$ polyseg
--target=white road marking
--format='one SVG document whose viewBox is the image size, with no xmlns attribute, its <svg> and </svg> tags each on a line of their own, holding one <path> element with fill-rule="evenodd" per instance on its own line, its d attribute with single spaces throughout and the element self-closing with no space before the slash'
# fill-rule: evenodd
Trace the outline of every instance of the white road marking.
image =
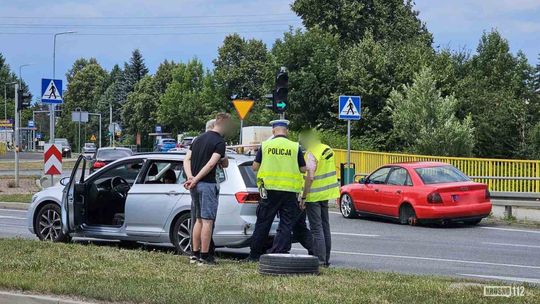
<svg viewBox="0 0 540 304">
<path fill-rule="evenodd" d="M 1 224 L 0 222 L 0 227 L 21 227 L 25 228 L 28 226 L 24 225 L 19 225 L 5 224 Z"/>
<path fill-rule="evenodd" d="M 338 235 L 351 236 L 368 237 L 378 237 L 381 235 L 369 234 L 360 234 L 354 233 L 336 232 L 331 232 L 332 235 Z"/>
<path fill-rule="evenodd" d="M 483 242 L 483 244 L 494 245 L 503 246 L 518 247 L 535 248 L 540 248 L 540 246 L 536 245 L 517 244 L 502 243 L 490 242 Z"/>
<path fill-rule="evenodd" d="M 355 255 L 362 256 L 367 256 L 388 258 L 407 259 L 414 260 L 435 261 L 439 262 L 458 263 L 466 264 L 483 265 L 497 266 L 506 267 L 525 268 L 532 269 L 540 269 L 540 266 L 530 265 L 514 264 L 510 264 L 489 262 L 475 261 L 454 259 L 438 258 L 430 257 L 414 256 L 398 255 L 386 254 L 370 253 L 356 252 L 336 251 L 332 251 L 333 254 Z"/>
<path fill-rule="evenodd" d="M 339 212 L 329 211 L 330 214 L 334 214 L 341 215 L 341 213 Z"/>
<path fill-rule="evenodd" d="M 8 208 L 4 209 L 0 208 L 0 212 L 17 212 L 26 213 L 29 211 L 25 210 L 11 209 Z"/>
<path fill-rule="evenodd" d="M 8 216 L 0 215 L 0 219 L 11 219 L 26 220 L 26 217 L 22 217 Z"/>
<path fill-rule="evenodd" d="M 525 282 L 531 283 L 540 284 L 540 279 L 532 278 L 515 277 L 499 276 L 486 275 L 474 274 L 459 274 L 459 273 L 456 275 L 471 277 L 483 278 L 490 279 L 504 280 L 508 281 Z"/>
<path fill-rule="evenodd" d="M 520 232 L 533 233 L 540 234 L 540 230 L 536 231 L 531 230 L 517 229 L 504 228 L 496 227 L 477 227 L 483 229 L 497 230 L 515 232 Z"/>
</svg>

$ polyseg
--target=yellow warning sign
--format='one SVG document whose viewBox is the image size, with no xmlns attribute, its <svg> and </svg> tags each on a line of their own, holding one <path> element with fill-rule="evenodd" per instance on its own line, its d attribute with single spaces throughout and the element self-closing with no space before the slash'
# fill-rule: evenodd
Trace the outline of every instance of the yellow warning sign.
<svg viewBox="0 0 540 304">
<path fill-rule="evenodd" d="M 90 139 L 92 141 L 96 141 L 96 136 L 93 134 Z"/>
<path fill-rule="evenodd" d="M 247 100 L 235 99 L 234 101 L 233 99 L 233 104 L 236 109 L 241 120 L 243 120 L 247 115 L 252 107 L 254 103 L 254 100 Z"/>
</svg>

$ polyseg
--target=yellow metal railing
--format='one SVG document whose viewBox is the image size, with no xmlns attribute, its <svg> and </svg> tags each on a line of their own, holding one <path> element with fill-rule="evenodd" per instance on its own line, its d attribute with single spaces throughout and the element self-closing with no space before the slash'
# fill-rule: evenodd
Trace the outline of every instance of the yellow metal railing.
<svg viewBox="0 0 540 304">
<path fill-rule="evenodd" d="M 6 154 L 7 148 L 7 144 L 4 142 L 0 142 L 0 155 L 2 155 L 2 156 Z"/>
<path fill-rule="evenodd" d="M 351 151 L 351 163 L 355 164 L 357 173 L 369 173 L 380 166 L 393 163 L 419 161 L 435 161 L 448 163 L 453 165 L 475 180 L 487 184 L 491 191 L 526 192 L 540 192 L 540 160 L 519 160 L 449 157 L 417 155 L 393 153 L 370 152 L 364 151 Z M 347 150 L 336 149 L 336 165 L 339 171 L 339 164 L 347 162 Z"/>
</svg>

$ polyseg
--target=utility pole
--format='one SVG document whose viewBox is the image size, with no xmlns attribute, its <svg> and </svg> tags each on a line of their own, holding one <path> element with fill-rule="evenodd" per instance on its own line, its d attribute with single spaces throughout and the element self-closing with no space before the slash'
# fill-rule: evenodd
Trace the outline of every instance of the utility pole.
<svg viewBox="0 0 540 304">
<path fill-rule="evenodd" d="M 114 136 L 115 128 L 112 121 L 112 103 L 110 103 L 110 116 L 109 133 L 111 134 L 110 137 L 110 143 L 113 148 L 114 146 Z M 113 126 L 113 132 L 111 132 L 110 128 L 111 128 L 110 126 Z"/>
<path fill-rule="evenodd" d="M 14 151 L 15 161 L 15 187 L 19 188 L 19 121 L 18 100 L 18 96 L 19 84 L 15 82 L 15 96 L 14 101 L 15 109 L 14 113 L 15 117 L 15 125 L 14 129 L 15 133 L 15 147 Z"/>
</svg>

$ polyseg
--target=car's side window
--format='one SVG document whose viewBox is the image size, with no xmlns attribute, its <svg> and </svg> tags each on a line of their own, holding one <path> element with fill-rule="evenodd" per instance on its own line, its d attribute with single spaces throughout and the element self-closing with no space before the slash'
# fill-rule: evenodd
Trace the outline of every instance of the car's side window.
<svg viewBox="0 0 540 304">
<path fill-rule="evenodd" d="M 143 166 L 143 159 L 130 162 L 118 164 L 100 174 L 98 178 L 100 180 L 116 177 L 120 177 L 124 179 L 131 184 L 133 184 L 137 177 Z"/>
<path fill-rule="evenodd" d="M 385 184 L 388 174 L 392 168 L 390 167 L 384 167 L 372 173 L 368 178 L 367 183 L 370 184 Z"/>
<path fill-rule="evenodd" d="M 225 182 L 226 178 L 225 174 L 224 169 L 219 166 L 216 169 L 216 181 L 219 183 Z"/>
<path fill-rule="evenodd" d="M 145 174 L 143 181 L 144 184 L 183 184 L 186 180 L 183 170 L 183 166 L 182 162 L 178 161 L 151 161 L 149 168 Z"/>
<path fill-rule="evenodd" d="M 387 183 L 388 185 L 405 186 L 410 186 L 412 185 L 409 174 L 408 173 L 406 169 L 397 167 L 399 168 L 394 168 L 389 174 Z"/>
</svg>

